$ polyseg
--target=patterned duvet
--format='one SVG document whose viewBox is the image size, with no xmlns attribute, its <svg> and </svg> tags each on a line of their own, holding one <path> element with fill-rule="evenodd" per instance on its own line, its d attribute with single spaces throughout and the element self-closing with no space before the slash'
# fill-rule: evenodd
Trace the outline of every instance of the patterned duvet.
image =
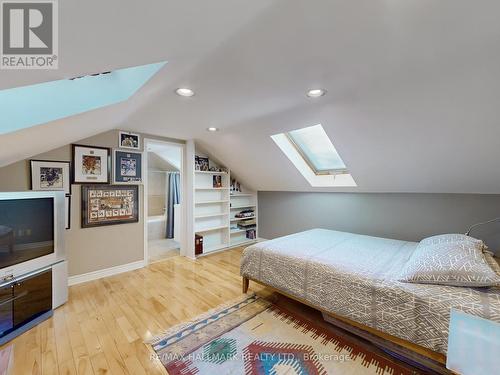
<svg viewBox="0 0 500 375">
<path fill-rule="evenodd" d="M 439 352 L 446 354 L 450 308 L 455 308 L 465 312 L 500 322 L 500 289 L 470 288 L 402 283 L 397 281 L 401 269 L 416 248 L 418 243 L 366 236 L 322 229 L 314 229 L 253 245 L 244 250 L 241 262 L 241 275 L 257 280 L 328 311 Z"/>
</svg>

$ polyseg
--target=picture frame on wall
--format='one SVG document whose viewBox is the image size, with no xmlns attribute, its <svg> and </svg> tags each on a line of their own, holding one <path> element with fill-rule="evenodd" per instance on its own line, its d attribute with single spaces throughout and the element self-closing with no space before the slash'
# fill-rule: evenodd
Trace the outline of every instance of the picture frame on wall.
<svg viewBox="0 0 500 375">
<path fill-rule="evenodd" d="M 140 150 L 141 146 L 140 145 L 140 136 L 139 134 L 131 133 L 132 132 L 119 131 L 119 148 L 124 148 L 131 149 Z"/>
<path fill-rule="evenodd" d="M 140 184 L 142 181 L 142 153 L 138 152 L 125 151 L 121 150 L 114 150 L 113 166 L 113 182 L 119 184 Z"/>
<path fill-rule="evenodd" d="M 71 227 L 71 195 L 66 195 L 65 198 L 65 229 L 70 229 Z"/>
<path fill-rule="evenodd" d="M 81 213 L 82 217 L 81 224 L 82 228 L 87 228 L 130 223 L 135 223 L 139 221 L 139 189 L 137 185 L 82 185 L 81 190 Z"/>
<path fill-rule="evenodd" d="M 31 190 L 38 191 L 63 191 L 67 194 L 71 193 L 70 161 L 60 161 L 38 160 L 32 159 L 30 162 Z"/>
<path fill-rule="evenodd" d="M 72 148 L 73 184 L 109 184 L 110 180 L 110 148 L 102 147 L 73 144 Z"/>
</svg>

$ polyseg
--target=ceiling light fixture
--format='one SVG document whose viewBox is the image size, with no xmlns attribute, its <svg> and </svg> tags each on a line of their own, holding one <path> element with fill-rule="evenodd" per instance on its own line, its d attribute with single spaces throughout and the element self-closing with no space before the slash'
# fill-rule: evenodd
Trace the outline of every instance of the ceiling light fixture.
<svg viewBox="0 0 500 375">
<path fill-rule="evenodd" d="M 206 130 L 210 132 L 217 132 L 219 129 L 215 127 L 208 127 Z"/>
<path fill-rule="evenodd" d="M 326 94 L 326 90 L 324 89 L 309 89 L 306 95 L 311 98 L 317 98 L 325 95 Z"/>
<path fill-rule="evenodd" d="M 194 91 L 188 88 L 177 88 L 175 92 L 180 96 L 187 97 L 191 97 L 195 95 Z"/>
</svg>

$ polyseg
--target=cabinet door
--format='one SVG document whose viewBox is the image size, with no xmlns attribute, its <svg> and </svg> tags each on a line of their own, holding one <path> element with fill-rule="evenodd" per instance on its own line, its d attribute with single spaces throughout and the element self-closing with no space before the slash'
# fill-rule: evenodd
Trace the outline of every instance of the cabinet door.
<svg viewBox="0 0 500 375">
<path fill-rule="evenodd" d="M 13 315 L 12 311 L 13 307 L 13 285 L 8 285 L 0 288 L 0 337 L 5 333 L 13 328 Z"/>
<path fill-rule="evenodd" d="M 52 309 L 52 270 L 48 270 L 41 273 L 19 281 L 14 284 L 14 325 L 17 326 L 22 324 Z"/>
</svg>

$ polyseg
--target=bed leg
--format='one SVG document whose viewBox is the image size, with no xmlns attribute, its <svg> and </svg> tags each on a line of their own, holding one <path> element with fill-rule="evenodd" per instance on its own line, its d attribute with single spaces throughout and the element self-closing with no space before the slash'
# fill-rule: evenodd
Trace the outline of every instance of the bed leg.
<svg viewBox="0 0 500 375">
<path fill-rule="evenodd" d="M 245 295 L 247 293 L 249 286 L 249 279 L 245 277 L 243 277 L 242 280 L 242 291 Z"/>
</svg>

